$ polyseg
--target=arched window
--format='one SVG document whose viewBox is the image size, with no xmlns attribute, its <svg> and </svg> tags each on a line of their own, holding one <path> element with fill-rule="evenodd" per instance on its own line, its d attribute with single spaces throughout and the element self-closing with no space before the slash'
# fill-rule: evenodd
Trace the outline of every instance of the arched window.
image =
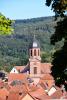
<svg viewBox="0 0 67 100">
<path fill-rule="evenodd" d="M 36 48 L 34 51 L 34 56 L 36 56 Z"/>
</svg>

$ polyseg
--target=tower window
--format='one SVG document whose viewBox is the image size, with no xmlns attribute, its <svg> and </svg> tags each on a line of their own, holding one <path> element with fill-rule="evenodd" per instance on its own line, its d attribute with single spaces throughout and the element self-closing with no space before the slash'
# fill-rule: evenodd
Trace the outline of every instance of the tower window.
<svg viewBox="0 0 67 100">
<path fill-rule="evenodd" d="M 34 50 L 34 56 L 36 56 L 36 50 Z"/>
<path fill-rule="evenodd" d="M 39 55 L 39 49 L 38 51 L 38 57 Z"/>
<path fill-rule="evenodd" d="M 34 67 L 34 74 L 37 74 L 37 67 Z"/>
<path fill-rule="evenodd" d="M 31 49 L 30 53 L 31 51 L 30 55 L 31 54 L 32 57 L 32 51 Z"/>
</svg>

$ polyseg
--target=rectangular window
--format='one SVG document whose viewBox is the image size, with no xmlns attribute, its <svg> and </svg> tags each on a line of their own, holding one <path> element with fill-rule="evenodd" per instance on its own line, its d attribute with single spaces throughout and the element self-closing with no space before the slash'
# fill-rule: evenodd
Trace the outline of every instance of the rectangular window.
<svg viewBox="0 0 67 100">
<path fill-rule="evenodd" d="M 34 56 L 36 56 L 36 48 L 34 51 Z"/>
<path fill-rule="evenodd" d="M 37 74 L 37 67 L 34 67 L 34 74 Z"/>
<path fill-rule="evenodd" d="M 40 53 L 38 49 L 38 57 Z"/>
<path fill-rule="evenodd" d="M 30 53 L 31 51 L 30 55 L 31 54 L 32 57 L 32 51 L 31 49 Z"/>
</svg>

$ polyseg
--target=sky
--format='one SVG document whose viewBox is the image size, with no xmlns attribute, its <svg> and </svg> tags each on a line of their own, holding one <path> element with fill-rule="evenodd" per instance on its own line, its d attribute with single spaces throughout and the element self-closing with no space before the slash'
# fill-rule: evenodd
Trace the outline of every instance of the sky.
<svg viewBox="0 0 67 100">
<path fill-rule="evenodd" d="M 51 9 L 51 8 L 46 6 L 45 4 L 45 0 L 0 0 L 0 12 L 6 16 L 7 18 L 14 19 L 27 19 L 41 17 L 49 16 L 53 16 L 54 14 Z"/>
</svg>

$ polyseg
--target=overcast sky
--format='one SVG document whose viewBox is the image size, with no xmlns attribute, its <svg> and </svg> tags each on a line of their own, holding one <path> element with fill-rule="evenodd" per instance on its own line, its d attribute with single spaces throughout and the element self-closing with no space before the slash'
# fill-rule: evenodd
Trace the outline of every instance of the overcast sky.
<svg viewBox="0 0 67 100">
<path fill-rule="evenodd" d="M 51 8 L 47 7 L 45 4 L 45 0 L 0 0 L 0 12 L 6 16 L 7 17 L 13 19 L 24 19 L 33 18 L 40 17 L 51 16 L 55 14 L 51 11 Z"/>
</svg>

